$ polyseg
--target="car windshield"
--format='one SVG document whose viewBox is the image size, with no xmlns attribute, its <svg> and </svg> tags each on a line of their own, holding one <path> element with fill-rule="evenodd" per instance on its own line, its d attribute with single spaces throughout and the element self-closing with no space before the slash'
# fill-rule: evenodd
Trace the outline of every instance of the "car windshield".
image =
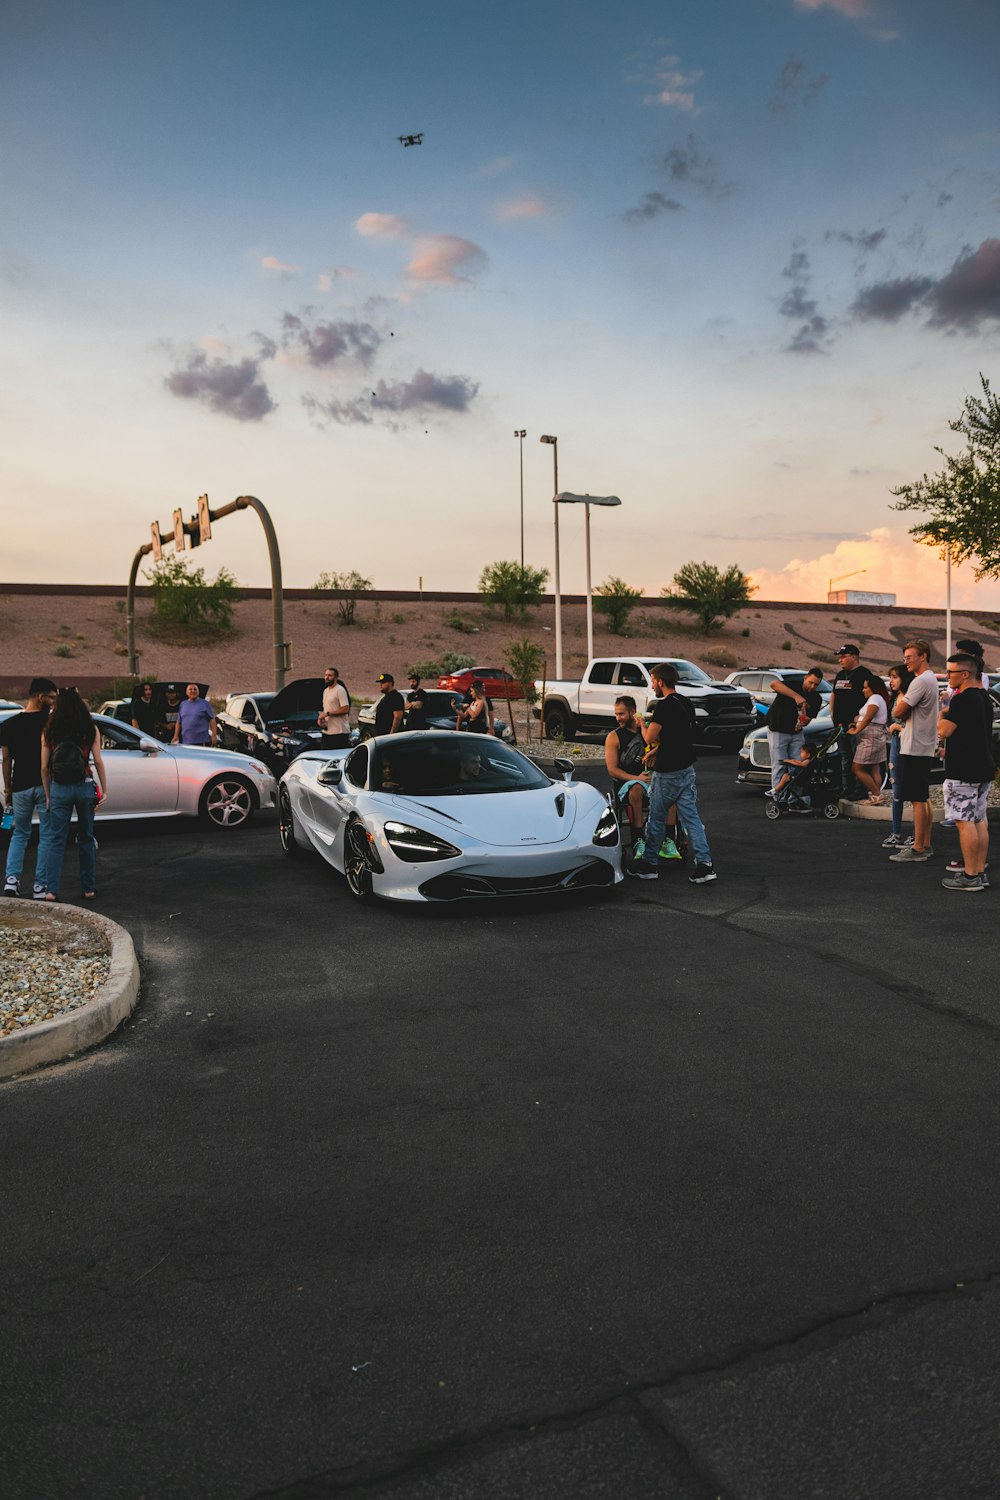
<svg viewBox="0 0 1000 1500">
<path fill-rule="evenodd" d="M 674 666 L 678 674 L 678 681 L 683 684 L 699 686 L 705 684 L 711 684 L 714 680 L 695 664 L 686 660 L 676 659 L 670 659 L 670 664 Z M 643 663 L 649 673 L 660 663 L 656 661 L 650 661 Z"/>
<path fill-rule="evenodd" d="M 372 782 L 373 789 L 411 796 L 451 796 L 534 790 L 546 787 L 551 783 L 528 759 L 499 741 L 487 736 L 425 735 L 381 745 L 376 754 Z"/>
</svg>

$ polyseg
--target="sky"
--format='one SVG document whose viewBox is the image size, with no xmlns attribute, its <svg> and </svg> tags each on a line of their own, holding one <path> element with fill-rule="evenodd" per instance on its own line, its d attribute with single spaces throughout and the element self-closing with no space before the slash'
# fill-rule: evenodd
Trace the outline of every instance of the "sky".
<svg viewBox="0 0 1000 1500">
<path fill-rule="evenodd" d="M 356 570 L 382 588 L 474 589 L 485 563 L 519 557 L 522 455 L 526 563 L 553 571 L 553 449 L 538 438 L 557 435 L 559 489 L 621 498 L 621 508 L 593 510 L 593 584 L 613 574 L 655 595 L 689 559 L 743 567 L 766 598 L 824 599 L 829 578 L 928 607 L 944 604 L 944 565 L 906 534 L 915 517 L 893 513 L 891 489 L 940 466 L 934 445 L 957 451 L 947 422 L 1000 366 L 1000 4 L 986 0 L 620 0 L 613 7 L 562 0 L 503 4 L 226 0 L 6 0 L 0 20 L 0 505 L 0 581 L 122 583 L 154 520 L 169 531 L 173 509 L 257 494 L 275 520 L 286 586 L 309 587 L 322 572 Z M 263 532 L 249 512 L 221 520 L 193 563 L 257 586 L 270 581 Z M 562 590 L 585 587 L 582 508 L 560 508 Z M 969 565 L 954 573 L 955 603 L 1000 609 L 1000 582 L 975 583 Z"/>
</svg>

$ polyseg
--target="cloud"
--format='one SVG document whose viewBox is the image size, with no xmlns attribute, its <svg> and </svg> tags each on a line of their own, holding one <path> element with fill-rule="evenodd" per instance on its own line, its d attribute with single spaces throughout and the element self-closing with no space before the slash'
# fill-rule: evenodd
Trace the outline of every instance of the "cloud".
<svg viewBox="0 0 1000 1500">
<path fill-rule="evenodd" d="M 851 245 L 857 249 L 861 258 L 877 249 L 887 237 L 887 232 L 884 228 L 874 231 L 861 230 L 854 232 L 843 230 L 828 230 L 824 237 L 827 241 L 836 240 Z"/>
<path fill-rule="evenodd" d="M 516 165 L 517 159 L 513 154 L 494 158 L 480 166 L 473 174 L 476 178 L 488 178 L 505 174 Z"/>
<path fill-rule="evenodd" d="M 282 346 L 286 349 L 295 349 L 301 351 L 310 365 L 316 368 L 328 367 L 342 360 L 353 359 L 365 367 L 371 363 L 382 341 L 381 336 L 372 324 L 351 321 L 329 322 L 318 322 L 311 326 L 301 318 L 291 313 L 285 313 L 282 318 Z"/>
<path fill-rule="evenodd" d="M 236 363 L 228 363 L 221 359 L 210 359 L 204 351 L 193 350 L 188 354 L 186 364 L 165 378 L 165 386 L 176 396 L 198 401 L 213 411 L 233 417 L 241 421 L 260 421 L 277 407 L 260 375 L 260 360 L 248 357 Z"/>
<path fill-rule="evenodd" d="M 415 243 L 413 258 L 406 268 L 406 274 L 412 281 L 454 284 L 465 281 L 487 263 L 486 253 L 475 243 L 447 233 L 420 237 Z"/>
<path fill-rule="evenodd" d="M 469 410 L 478 393 L 479 384 L 464 375 L 439 376 L 419 368 L 410 380 L 398 382 L 379 381 L 375 390 L 347 400 L 333 399 L 322 401 L 311 395 L 302 399 L 316 425 L 325 426 L 330 423 L 370 425 L 379 418 L 387 418 L 386 426 L 395 427 L 392 416 L 411 414 L 425 417 L 440 412 L 464 414 Z"/>
<path fill-rule="evenodd" d="M 334 282 L 340 280 L 356 278 L 359 274 L 356 269 L 344 266 L 337 266 L 328 271 L 319 274 L 316 281 L 316 289 L 325 292 L 330 291 Z"/>
<path fill-rule="evenodd" d="M 815 11 L 827 6 L 848 17 L 859 18 L 867 15 L 870 11 L 870 0 L 795 0 L 795 7 L 802 10 Z"/>
<path fill-rule="evenodd" d="M 944 566 L 934 549 L 893 533 L 889 527 L 878 527 L 838 543 L 836 547 L 815 558 L 794 558 L 780 569 L 752 568 L 750 575 L 762 598 L 825 602 L 829 581 L 861 569 L 865 575 L 853 578 L 842 586 L 897 594 L 899 604 L 909 607 L 943 605 L 945 585 Z M 983 597 L 983 585 L 974 583 L 970 569 L 964 576 L 960 569 L 953 573 L 953 597 L 956 605 L 987 607 Z"/>
<path fill-rule="evenodd" d="M 691 132 L 682 145 L 671 148 L 662 158 L 660 165 L 670 181 L 683 188 L 703 193 L 709 196 L 726 196 L 732 189 L 732 184 L 722 182 L 718 176 L 717 165 L 713 158 L 705 153 L 697 137 Z"/>
<path fill-rule="evenodd" d="M 646 96 L 645 102 L 675 108 L 685 112 L 695 111 L 694 89 L 703 76 L 703 70 L 696 70 L 686 73 L 680 69 L 680 59 L 675 56 L 664 56 L 659 62 L 656 73 L 656 92 Z"/>
<path fill-rule="evenodd" d="M 355 230 L 362 236 L 382 239 L 397 238 L 405 234 L 407 230 L 406 221 L 398 216 L 373 212 L 369 212 L 362 215 L 355 223 Z"/>
<path fill-rule="evenodd" d="M 274 256 L 267 256 L 262 258 L 260 265 L 261 269 L 279 274 L 284 278 L 288 278 L 299 273 L 301 268 L 299 266 L 283 262 Z"/>
<path fill-rule="evenodd" d="M 781 275 L 792 283 L 779 306 L 780 315 L 800 324 L 786 347 L 787 352 L 812 354 L 825 352 L 830 343 L 830 323 L 819 311 L 817 302 L 809 294 L 811 279 L 811 266 L 808 255 L 800 245 L 795 245 Z"/>
<path fill-rule="evenodd" d="M 501 222 L 515 221 L 543 216 L 549 212 L 549 207 L 540 196 L 531 194 L 504 201 L 494 208 L 494 216 Z"/>
<path fill-rule="evenodd" d="M 773 93 L 767 107 L 770 114 L 777 117 L 789 114 L 794 107 L 806 107 L 814 101 L 829 80 L 828 74 L 820 74 L 811 79 L 806 78 L 806 65 L 793 53 L 786 61 L 776 81 Z"/>
<path fill-rule="evenodd" d="M 851 314 L 860 321 L 896 322 L 915 307 L 924 301 L 934 285 L 933 279 L 926 277 L 909 277 L 892 279 L 872 284 L 860 290 L 850 309 Z"/>
<path fill-rule="evenodd" d="M 861 289 L 851 308 L 852 315 L 860 321 L 896 322 L 905 315 L 923 306 L 929 310 L 929 326 L 974 332 L 986 320 L 1000 320 L 1000 239 L 987 239 L 976 249 L 967 246 L 943 277 L 914 276 L 875 283 Z"/>
<path fill-rule="evenodd" d="M 931 322 L 939 326 L 950 326 L 973 330 L 985 319 L 1000 319 L 1000 239 L 990 239 L 982 242 L 976 251 L 967 246 L 949 272 L 936 283 L 931 296 L 933 310 Z"/>
<path fill-rule="evenodd" d="M 647 222 L 659 217 L 663 214 L 683 211 L 684 204 L 657 191 L 645 193 L 640 203 L 624 213 L 623 217 L 626 223 L 636 223 Z"/>
</svg>

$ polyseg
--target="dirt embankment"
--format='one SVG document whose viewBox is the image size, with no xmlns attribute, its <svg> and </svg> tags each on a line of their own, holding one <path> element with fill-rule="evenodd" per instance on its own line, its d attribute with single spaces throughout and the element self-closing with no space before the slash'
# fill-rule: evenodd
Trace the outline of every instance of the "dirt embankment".
<svg viewBox="0 0 1000 1500">
<path fill-rule="evenodd" d="M 917 635 L 931 642 L 934 667 L 943 665 L 946 620 L 942 611 L 856 609 L 801 605 L 752 604 L 710 637 L 702 634 L 688 617 L 674 614 L 657 601 L 643 601 L 633 612 L 627 637 L 611 635 L 601 617 L 595 616 L 596 655 L 686 656 L 718 677 L 740 667 L 802 666 L 814 662 L 835 668 L 835 647 L 847 640 L 859 643 L 864 661 L 882 669 L 901 659 L 904 642 Z M 320 597 L 284 600 L 284 634 L 292 649 L 292 677 L 319 675 L 326 664 L 337 665 L 356 698 L 375 697 L 375 675 L 386 670 L 402 680 L 408 666 L 439 664 L 446 652 L 461 653 L 483 666 L 500 664 L 511 641 L 527 637 L 546 650 L 548 676 L 555 676 L 554 609 L 550 601 L 533 610 L 526 621 L 506 623 L 477 603 L 368 598 L 358 604 L 354 626 L 341 625 L 335 600 Z M 0 695 L 22 698 L 30 676 L 43 674 L 86 691 L 98 690 L 125 675 L 124 600 L 106 596 L 53 593 L 3 593 L 0 585 Z M 271 608 L 267 598 L 248 598 L 235 607 L 236 633 L 227 641 L 169 644 L 150 635 L 151 601 L 137 600 L 137 640 L 143 676 L 209 682 L 214 697 L 242 690 L 266 690 L 274 684 Z M 563 604 L 563 675 L 579 676 L 587 661 L 586 612 L 581 602 Z M 985 643 L 988 668 L 1000 665 L 1000 616 L 954 614 L 952 636 L 971 635 Z"/>
</svg>

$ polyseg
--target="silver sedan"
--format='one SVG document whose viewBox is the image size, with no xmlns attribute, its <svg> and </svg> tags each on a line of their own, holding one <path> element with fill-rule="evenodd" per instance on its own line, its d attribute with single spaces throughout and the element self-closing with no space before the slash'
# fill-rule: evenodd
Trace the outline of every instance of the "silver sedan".
<svg viewBox="0 0 1000 1500">
<path fill-rule="evenodd" d="M 97 809 L 97 821 L 194 815 L 224 830 L 244 825 L 258 809 L 275 806 L 277 788 L 275 779 L 263 763 L 237 753 L 218 749 L 160 743 L 125 724 L 102 715 L 94 715 L 109 781 L 109 796 Z M 10 716 L 0 711 L 0 720 Z"/>
</svg>

